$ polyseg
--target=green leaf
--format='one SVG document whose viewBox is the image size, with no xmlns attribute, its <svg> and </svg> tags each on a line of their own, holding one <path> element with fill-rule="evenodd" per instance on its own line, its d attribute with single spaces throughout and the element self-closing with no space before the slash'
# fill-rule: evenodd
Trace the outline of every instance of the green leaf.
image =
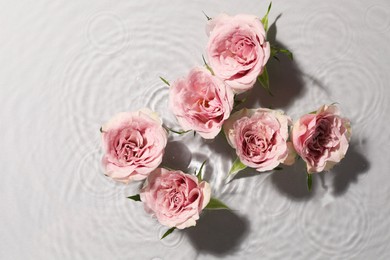
<svg viewBox="0 0 390 260">
<path fill-rule="evenodd" d="M 203 161 L 203 162 L 197 174 L 195 170 L 195 174 L 197 177 L 199 182 L 203 181 L 202 180 L 202 171 L 205 164 L 207 160 Z"/>
<path fill-rule="evenodd" d="M 140 195 L 138 194 L 135 195 L 127 197 L 129 199 L 131 199 L 135 201 L 141 201 Z"/>
<path fill-rule="evenodd" d="M 246 101 L 246 97 L 240 100 L 237 99 L 237 95 L 235 95 L 234 98 L 234 103 L 233 108 L 235 108 L 240 105 L 244 103 Z"/>
<path fill-rule="evenodd" d="M 170 84 L 167 80 L 160 76 L 159 78 L 167 85 L 170 86 Z"/>
<path fill-rule="evenodd" d="M 279 52 L 284 54 L 286 55 L 291 59 L 289 60 L 293 60 L 293 53 L 287 49 L 279 49 Z"/>
<path fill-rule="evenodd" d="M 212 69 L 207 63 L 203 55 L 202 56 L 202 57 L 204 64 L 208 70 L 209 70 L 212 75 L 215 75 Z"/>
<path fill-rule="evenodd" d="M 268 29 L 268 15 L 270 11 L 272 6 L 272 2 L 269 3 L 271 4 L 269 4 L 267 12 L 261 20 L 262 23 L 266 32 Z"/>
<path fill-rule="evenodd" d="M 100 127 L 100 132 L 103 133 L 102 127 Z"/>
<path fill-rule="evenodd" d="M 267 91 L 272 97 L 273 95 L 270 90 L 269 83 L 269 79 L 268 72 L 266 67 L 264 67 L 263 73 L 260 75 L 259 75 L 257 79 L 266 91 Z"/>
<path fill-rule="evenodd" d="M 237 157 L 232 166 L 229 172 L 228 176 L 233 175 L 234 175 L 240 171 L 246 168 L 247 166 L 242 163 L 238 157 Z"/>
<path fill-rule="evenodd" d="M 207 209 L 229 209 L 229 207 L 222 202 L 215 198 L 210 198 L 210 200 L 206 207 L 204 208 Z"/>
<path fill-rule="evenodd" d="M 203 11 L 202 11 L 205 16 L 206 17 L 209 22 L 212 18 L 211 18 Z"/>
<path fill-rule="evenodd" d="M 160 240 L 164 239 L 165 237 L 172 233 L 175 229 L 175 227 L 171 227 L 173 228 L 168 229 L 161 238 Z"/>
<path fill-rule="evenodd" d="M 312 187 L 312 175 L 313 174 L 307 173 L 307 185 L 308 191 L 311 191 Z"/>
<path fill-rule="evenodd" d="M 272 170 L 277 170 L 278 171 L 284 169 L 282 167 L 278 166 L 276 167 Z"/>
</svg>

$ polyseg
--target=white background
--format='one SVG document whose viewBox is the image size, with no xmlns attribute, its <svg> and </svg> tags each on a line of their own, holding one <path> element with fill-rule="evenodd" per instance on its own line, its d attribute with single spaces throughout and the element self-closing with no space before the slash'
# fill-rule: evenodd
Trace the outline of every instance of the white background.
<svg viewBox="0 0 390 260">
<path fill-rule="evenodd" d="M 137 193 L 140 183 L 125 185 L 116 183 L 104 176 L 101 166 L 100 126 L 117 112 L 135 110 L 145 106 L 157 111 L 168 125 L 178 128 L 177 123 L 167 108 L 168 89 L 159 79 L 160 75 L 171 81 L 186 74 L 192 67 L 201 65 L 207 39 L 203 11 L 212 17 L 221 12 L 230 14 L 247 13 L 263 16 L 269 3 L 263 0 L 217 1 L 48 1 L 1 1 L 0 6 L 0 188 L 0 259 L 310 259 L 390 259 L 390 203 L 389 147 L 390 143 L 389 105 L 390 37 L 390 3 L 385 0 L 362 1 L 274 0 L 269 23 L 280 17 L 270 30 L 269 40 L 294 52 L 294 62 L 282 58 L 280 62 L 273 60 L 269 62 L 273 98 L 256 85 L 249 96 L 248 107 L 264 106 L 283 109 L 295 119 L 325 103 L 338 102 L 345 116 L 351 119 L 353 128 L 351 147 L 341 164 L 328 173 L 315 175 L 313 191 L 309 193 L 306 188 L 304 165 L 299 164 L 274 173 L 260 174 L 247 170 L 227 185 L 223 182 L 234 158 L 234 152 L 220 136 L 212 142 L 202 140 L 198 135 L 171 136 L 164 162 L 168 166 L 191 171 L 209 157 L 204 177 L 212 184 L 214 196 L 226 202 L 234 211 L 206 212 L 196 227 L 174 233 L 162 241 L 158 238 L 167 230 L 143 212 L 142 204 L 130 201 L 125 197 Z"/>
</svg>

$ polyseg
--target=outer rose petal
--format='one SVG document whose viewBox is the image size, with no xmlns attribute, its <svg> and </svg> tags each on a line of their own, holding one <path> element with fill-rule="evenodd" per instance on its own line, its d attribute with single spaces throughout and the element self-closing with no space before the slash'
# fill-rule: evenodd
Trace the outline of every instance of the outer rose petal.
<svg viewBox="0 0 390 260">
<path fill-rule="evenodd" d="M 203 196 L 202 204 L 201 205 L 201 209 L 204 209 L 210 201 L 211 195 L 211 189 L 209 183 L 202 181 L 199 185 L 199 186 L 202 190 Z"/>
<path fill-rule="evenodd" d="M 238 120 L 244 117 L 247 117 L 254 113 L 252 111 L 252 110 L 245 108 L 244 108 L 240 110 L 231 115 L 228 120 L 226 120 L 223 126 L 223 129 L 228 142 L 233 148 L 236 148 L 235 140 L 234 123 Z"/>
<path fill-rule="evenodd" d="M 296 159 L 296 157 L 297 155 L 292 143 L 293 142 L 287 142 L 288 155 L 284 161 L 282 163 L 286 165 L 290 165 L 289 166 L 294 164 Z"/>
</svg>

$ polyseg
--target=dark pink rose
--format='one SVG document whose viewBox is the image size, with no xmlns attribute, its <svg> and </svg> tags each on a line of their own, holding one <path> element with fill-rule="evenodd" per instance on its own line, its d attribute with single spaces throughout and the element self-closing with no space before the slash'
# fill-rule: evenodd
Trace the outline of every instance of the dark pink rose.
<svg viewBox="0 0 390 260">
<path fill-rule="evenodd" d="M 204 181 L 199 183 L 197 178 L 193 175 L 186 174 L 181 171 L 167 170 L 163 168 L 158 168 L 151 173 L 148 177 L 143 188 L 141 190 L 140 197 L 146 211 L 156 217 L 161 224 L 170 227 L 174 227 L 181 229 L 192 226 L 195 226 L 201 212 L 206 206 L 210 200 L 210 195 L 211 191 L 208 183 Z"/>
<path fill-rule="evenodd" d="M 167 143 L 167 133 L 162 126 L 162 122 L 155 113 L 147 109 L 144 109 L 136 112 L 124 112 L 116 115 L 112 119 L 102 126 L 102 137 L 105 154 L 103 158 L 103 165 L 107 175 L 114 179 L 125 183 L 136 180 L 141 180 L 146 178 L 148 174 L 158 167 L 162 160 L 165 147 Z"/>
<path fill-rule="evenodd" d="M 294 124 L 291 135 L 294 147 L 298 155 L 300 155 L 307 165 L 307 172 L 310 173 L 325 171 L 330 169 L 344 157 L 347 151 L 351 134 L 350 120 L 341 117 L 339 110 L 336 105 L 323 105 L 313 114 L 307 114 L 303 116 Z"/>
</svg>

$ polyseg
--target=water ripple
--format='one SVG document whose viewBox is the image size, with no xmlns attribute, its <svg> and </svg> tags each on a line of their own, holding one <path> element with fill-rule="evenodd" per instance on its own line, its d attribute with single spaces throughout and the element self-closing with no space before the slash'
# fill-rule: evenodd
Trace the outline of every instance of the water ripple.
<svg viewBox="0 0 390 260">
<path fill-rule="evenodd" d="M 328 198 L 321 200 L 311 200 L 302 207 L 297 219 L 301 233 L 306 237 L 306 241 L 326 255 L 341 257 L 345 259 L 350 259 L 354 256 L 358 255 L 364 248 L 366 242 L 364 238 L 369 235 L 369 223 L 366 210 L 361 197 L 354 193 L 350 192 L 346 196 L 336 198 Z"/>
<path fill-rule="evenodd" d="M 282 214 L 286 214 L 290 209 L 291 203 L 290 199 L 286 196 L 279 193 L 276 188 L 272 185 L 271 176 L 269 176 L 258 186 L 256 194 L 257 195 L 255 199 L 259 206 L 261 211 L 265 214 L 271 216 L 277 216 Z"/>
<path fill-rule="evenodd" d="M 365 126 L 369 126 L 371 122 L 374 122 L 378 119 L 383 118 L 383 107 L 385 107 L 385 90 L 383 84 L 383 75 L 380 74 L 380 71 L 371 70 L 367 70 L 367 66 L 373 68 L 374 61 L 368 57 L 364 64 L 357 61 L 350 61 L 334 60 L 320 65 L 315 74 L 322 82 L 326 88 L 322 93 L 326 92 L 328 96 L 325 100 L 339 103 L 345 115 L 352 121 L 353 125 L 360 128 Z M 326 95 L 322 94 L 314 100 L 321 99 Z M 347 102 L 352 99 L 355 102 Z M 358 108 L 355 104 L 359 104 Z"/>
<path fill-rule="evenodd" d="M 89 20 L 87 24 L 86 35 L 88 41 L 98 53 L 108 55 L 117 53 L 125 48 L 128 43 L 128 35 L 126 27 L 124 23 L 121 18 L 117 14 L 109 12 L 100 12 L 93 15 Z"/>
<path fill-rule="evenodd" d="M 366 10 L 365 17 L 365 22 L 367 26 L 371 29 L 379 32 L 383 32 L 388 30 L 390 23 L 390 13 L 388 7 L 386 7 L 379 5 L 372 5 Z"/>
<path fill-rule="evenodd" d="M 320 56 L 325 57 L 336 57 L 340 58 L 346 54 L 350 48 L 352 40 L 352 35 L 353 31 L 350 26 L 350 22 L 345 14 L 348 10 L 348 5 L 339 4 L 337 9 L 330 10 L 328 6 L 324 6 L 318 5 L 314 8 L 309 8 L 306 13 L 308 14 L 301 23 L 302 25 L 301 39 L 305 39 L 301 43 L 306 50 L 310 50 L 310 55 L 316 57 Z"/>
<path fill-rule="evenodd" d="M 97 199 L 108 198 L 113 198 L 116 194 L 116 184 L 103 174 L 101 163 L 101 154 L 100 149 L 96 149 L 84 155 L 79 163 L 75 175 L 77 180 L 72 183 L 77 186 L 75 192 L 80 192 L 79 188 L 85 191 Z"/>
</svg>

